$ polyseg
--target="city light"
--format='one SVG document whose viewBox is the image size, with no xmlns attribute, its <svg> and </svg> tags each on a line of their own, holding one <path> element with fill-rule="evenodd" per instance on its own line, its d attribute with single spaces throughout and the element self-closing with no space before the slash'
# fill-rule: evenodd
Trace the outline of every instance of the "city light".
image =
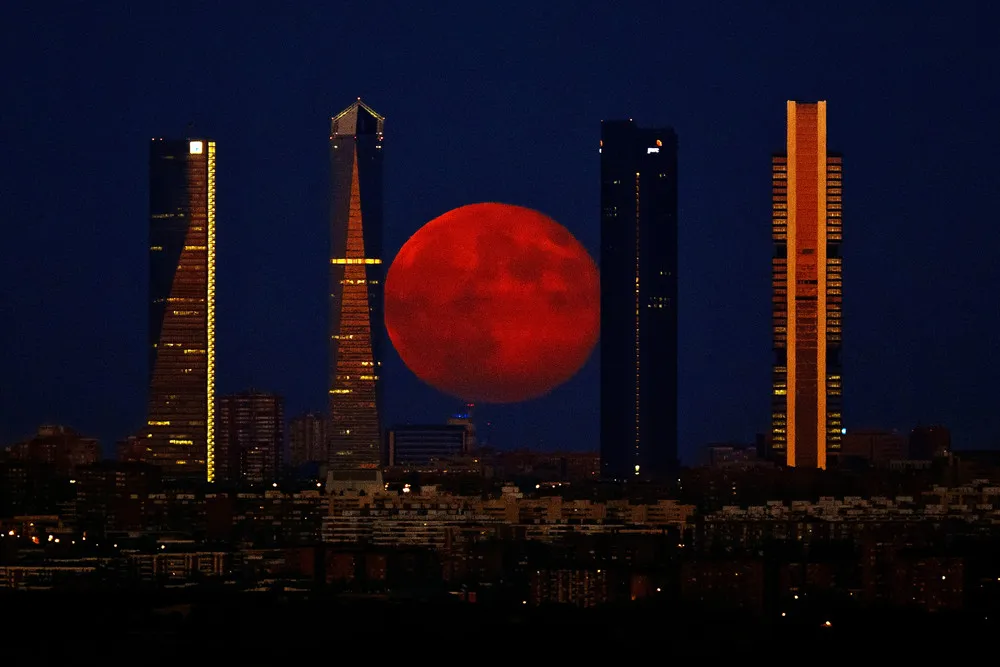
<svg viewBox="0 0 1000 667">
<path fill-rule="evenodd" d="M 727 643 L 746 651 L 807 641 L 813 654 L 830 650 L 845 633 L 856 653 L 875 635 L 908 640 L 973 637 L 1000 604 L 994 558 L 1000 534 L 1000 460 L 980 424 L 954 424 L 955 434 L 931 419 L 959 419 L 955 406 L 992 406 L 993 359 L 972 347 L 989 345 L 992 313 L 992 274 L 968 270 L 990 262 L 992 200 L 976 186 L 993 162 L 993 104 L 974 89 L 956 106 L 948 91 L 970 89 L 994 64 L 952 52 L 952 70 L 969 74 L 948 88 L 944 68 L 897 73 L 899 82 L 924 82 L 914 96 L 857 76 L 857 90 L 883 92 L 872 101 L 838 85 L 836 137 L 855 150 L 849 161 L 828 148 L 827 101 L 787 101 L 781 89 L 823 91 L 824 73 L 860 58 L 849 38 L 833 50 L 803 51 L 799 16 L 769 36 L 749 32 L 749 39 L 817 62 L 784 69 L 784 85 L 718 86 L 720 94 L 671 96 L 677 128 L 640 126 L 624 115 L 597 124 L 586 108 L 658 110 L 607 73 L 575 71 L 576 59 L 556 58 L 562 80 L 518 89 L 575 96 L 581 80 L 605 99 L 554 108 L 548 94 L 517 98 L 487 76 L 488 100 L 451 78 L 478 68 L 431 67 L 440 84 L 413 99 L 375 79 L 368 52 L 345 40 L 367 24 L 348 20 L 320 74 L 292 77 L 288 95 L 246 86 L 270 78 L 234 55 L 246 74 L 230 79 L 196 63 L 200 40 L 159 54 L 184 66 L 173 73 L 150 71 L 140 92 L 115 83 L 53 92 L 58 114 L 36 100 L 12 120 L 11 194 L 9 258 L 20 298 L 9 355 L 26 355 L 11 395 L 38 394 L 16 408 L 0 458 L 0 587 L 18 597 L 12 617 L 29 616 L 46 641 L 91 647 L 69 631 L 92 619 L 110 645 L 138 636 L 154 649 L 206 637 L 241 649 L 240 632 L 214 623 L 245 616 L 279 647 L 323 644 L 332 627 L 362 654 L 373 646 L 349 621 L 395 636 L 430 621 L 442 630 L 413 644 L 431 661 L 467 632 L 454 619 L 473 621 L 499 659 L 526 654 L 513 643 L 527 634 L 596 654 L 607 638 L 644 642 L 648 622 L 660 629 L 652 642 L 706 651 Z M 338 87 L 351 72 L 401 108 L 402 153 L 383 150 L 385 119 L 358 98 L 304 144 L 262 109 L 241 103 L 212 110 L 226 91 L 246 89 L 293 115 L 304 108 L 292 89 L 320 80 Z M 216 143 L 193 130 L 143 146 L 134 137 L 153 121 L 184 127 L 167 100 L 181 95 L 238 145 L 217 164 Z M 636 59 L 625 84 L 671 81 L 683 58 Z M 88 112 L 105 88 L 148 103 L 103 109 L 115 126 Z M 47 92 L 30 57 L 14 100 Z M 44 424 L 22 436 L 23 420 L 62 414 L 93 431 Z M 868 49 L 854 73 L 886 73 L 886 54 Z M 253 380 L 289 391 L 286 396 L 250 388 L 222 396 L 215 389 Z M 845 199 L 843 169 L 857 160 L 857 199 Z M 524 200 L 560 216 L 506 201 L 464 202 L 476 195 Z M 844 298 L 859 290 L 843 348 Z M 240 55 L 222 31 L 208 50 Z M 41 645 L 11 629 L 7 649 Z M 911 105 L 935 132 L 915 135 Z M 44 64 L 61 40 L 48 38 L 35 58 Z M 98 610 L 98 599 L 114 603 L 117 619 Z M 80 61 L 99 84 L 110 74 Z M 570 381 L 591 383 L 590 404 Z M 907 410 L 887 415 L 885 395 Z M 265 615 L 295 621 L 290 633 Z M 850 246 L 842 247 L 846 211 Z"/>
</svg>

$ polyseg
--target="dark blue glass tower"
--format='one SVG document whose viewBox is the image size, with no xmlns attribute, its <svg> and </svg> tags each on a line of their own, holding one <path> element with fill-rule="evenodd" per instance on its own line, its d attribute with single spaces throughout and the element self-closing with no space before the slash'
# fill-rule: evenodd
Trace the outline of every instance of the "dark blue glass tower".
<svg viewBox="0 0 1000 667">
<path fill-rule="evenodd" d="M 677 137 L 671 128 L 644 129 L 629 121 L 602 121 L 601 140 L 601 471 L 606 480 L 664 479 L 677 469 Z"/>
</svg>

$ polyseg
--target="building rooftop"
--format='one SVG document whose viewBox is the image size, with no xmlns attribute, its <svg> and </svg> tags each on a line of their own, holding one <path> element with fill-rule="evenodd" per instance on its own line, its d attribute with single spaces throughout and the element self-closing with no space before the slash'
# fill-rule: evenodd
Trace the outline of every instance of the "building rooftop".
<svg viewBox="0 0 1000 667">
<path fill-rule="evenodd" d="M 379 114 L 366 104 L 359 97 L 356 101 L 331 119 L 331 136 L 348 135 L 368 135 L 375 134 L 381 137 L 384 125 L 384 117 Z"/>
</svg>

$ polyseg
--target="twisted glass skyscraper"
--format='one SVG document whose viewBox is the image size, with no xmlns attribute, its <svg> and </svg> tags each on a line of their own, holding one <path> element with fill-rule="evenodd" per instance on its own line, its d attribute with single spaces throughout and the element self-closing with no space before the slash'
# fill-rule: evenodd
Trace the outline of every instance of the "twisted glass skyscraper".
<svg viewBox="0 0 1000 667">
<path fill-rule="evenodd" d="M 150 146 L 149 295 L 149 383 L 147 425 L 142 435 L 146 442 L 140 453 L 141 460 L 161 466 L 167 477 L 200 477 L 212 481 L 215 473 L 214 448 L 215 292 L 216 142 L 206 139 L 167 140 L 153 139 Z"/>
</svg>

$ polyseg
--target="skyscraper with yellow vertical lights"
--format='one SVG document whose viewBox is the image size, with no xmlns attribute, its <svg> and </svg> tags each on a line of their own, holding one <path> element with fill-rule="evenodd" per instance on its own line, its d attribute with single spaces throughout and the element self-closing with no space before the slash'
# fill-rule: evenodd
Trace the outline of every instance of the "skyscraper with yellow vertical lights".
<svg viewBox="0 0 1000 667">
<path fill-rule="evenodd" d="M 153 139 L 150 146 L 149 317 L 149 383 L 147 424 L 142 434 L 145 444 L 140 453 L 141 460 L 161 466 L 167 477 L 193 477 L 214 480 L 215 265 L 216 183 L 216 142 L 206 139 L 167 140 Z"/>
<path fill-rule="evenodd" d="M 382 167 L 384 118 L 359 99 L 331 119 L 330 144 L 331 174 L 330 321 L 329 438 L 328 461 L 333 468 L 378 468 L 382 462 L 381 394 L 380 385 L 382 350 L 384 268 L 382 264 Z"/>
<path fill-rule="evenodd" d="M 841 398 L 842 257 L 842 156 L 827 151 L 826 101 L 807 103 L 788 101 L 786 152 L 772 157 L 772 235 L 775 249 L 772 261 L 772 296 L 774 365 L 772 395 L 772 436 L 774 452 L 791 466 L 826 468 L 831 456 L 840 450 L 842 431 Z"/>
</svg>

